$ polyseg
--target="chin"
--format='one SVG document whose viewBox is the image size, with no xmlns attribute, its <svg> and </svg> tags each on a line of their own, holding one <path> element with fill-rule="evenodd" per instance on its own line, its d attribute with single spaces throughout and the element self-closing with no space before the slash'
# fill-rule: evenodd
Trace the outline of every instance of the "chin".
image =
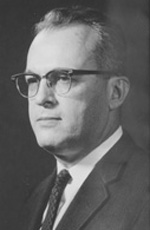
<svg viewBox="0 0 150 230">
<path fill-rule="evenodd" d="M 46 138 L 42 136 L 43 137 L 38 137 L 40 136 L 36 137 L 37 142 L 40 147 L 44 148 L 50 146 L 55 146 L 56 144 L 54 140 L 50 137 L 46 137 Z"/>
<path fill-rule="evenodd" d="M 57 135 L 56 131 L 54 134 L 54 132 L 50 133 L 52 132 L 41 132 L 43 131 L 40 132 L 35 134 L 38 145 L 42 148 L 43 148 L 47 150 L 47 149 L 51 150 L 49 149 L 54 149 L 60 146 L 63 141 L 61 136 L 60 138 L 60 135 Z"/>
</svg>

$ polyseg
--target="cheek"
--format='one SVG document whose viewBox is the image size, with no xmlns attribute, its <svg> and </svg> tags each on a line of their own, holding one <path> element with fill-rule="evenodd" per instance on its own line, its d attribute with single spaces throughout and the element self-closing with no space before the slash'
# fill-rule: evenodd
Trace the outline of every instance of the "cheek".
<svg viewBox="0 0 150 230">
<path fill-rule="evenodd" d="M 72 133 L 73 134 L 79 133 L 82 128 L 85 115 L 86 106 L 85 102 L 76 100 L 70 100 L 71 103 L 67 104 L 63 104 L 65 105 L 63 106 L 62 107 L 63 125 L 66 131 L 68 131 Z"/>
<path fill-rule="evenodd" d="M 29 119 L 32 127 L 34 130 L 34 125 L 36 117 L 37 112 L 35 107 L 34 104 L 35 103 L 29 102 L 28 103 L 28 109 Z"/>
<path fill-rule="evenodd" d="M 97 96 L 95 93 L 89 94 L 91 93 L 86 93 L 86 95 L 81 95 L 75 99 L 71 99 L 70 98 L 69 103 L 65 104 L 67 103 L 62 104 L 63 118 L 63 125 L 66 131 L 70 132 L 75 135 L 77 134 L 84 133 L 90 130 L 94 124 L 94 130 L 95 128 L 97 124 L 97 120 L 99 119 L 102 108 L 101 101 L 99 98 L 99 93 Z"/>
</svg>

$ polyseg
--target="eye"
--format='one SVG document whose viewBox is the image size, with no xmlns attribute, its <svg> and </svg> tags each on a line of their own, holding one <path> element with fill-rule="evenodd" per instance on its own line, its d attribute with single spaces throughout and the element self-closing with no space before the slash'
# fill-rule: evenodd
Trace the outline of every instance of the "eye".
<svg viewBox="0 0 150 230">
<path fill-rule="evenodd" d="M 65 84 L 69 82 L 70 80 L 70 78 L 66 72 L 58 71 L 53 71 L 50 75 L 51 80 L 53 83 L 54 84 L 58 83 L 61 84 Z"/>
<path fill-rule="evenodd" d="M 25 77 L 25 81 L 27 85 L 31 85 L 32 84 L 37 83 L 37 81 L 38 81 L 36 77 L 30 75 L 26 75 Z"/>
<path fill-rule="evenodd" d="M 60 73 L 58 77 L 58 81 L 63 82 L 61 83 L 65 83 L 69 81 L 71 79 L 65 74 L 67 73 Z"/>
</svg>

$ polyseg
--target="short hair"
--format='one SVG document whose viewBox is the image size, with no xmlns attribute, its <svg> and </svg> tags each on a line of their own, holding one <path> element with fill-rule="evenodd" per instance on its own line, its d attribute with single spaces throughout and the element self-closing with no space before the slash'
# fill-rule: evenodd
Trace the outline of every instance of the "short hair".
<svg viewBox="0 0 150 230">
<path fill-rule="evenodd" d="M 84 25 L 91 27 L 95 31 L 97 32 L 98 36 L 97 42 L 93 51 L 94 57 L 97 63 L 98 68 L 108 71 L 115 71 L 119 75 L 124 75 L 126 71 L 125 62 L 126 64 L 126 46 L 124 37 L 122 32 L 119 26 L 115 24 L 104 14 L 95 9 L 89 7 L 77 6 L 68 7 L 58 8 L 52 10 L 43 17 L 40 22 L 35 25 L 35 33 L 36 35 L 43 30 L 48 30 L 53 28 L 57 28 L 68 27 L 75 24 Z"/>
</svg>

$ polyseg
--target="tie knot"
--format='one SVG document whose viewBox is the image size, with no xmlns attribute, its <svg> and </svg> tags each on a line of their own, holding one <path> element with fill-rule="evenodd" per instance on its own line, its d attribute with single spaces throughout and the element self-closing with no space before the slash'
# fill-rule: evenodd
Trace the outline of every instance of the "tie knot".
<svg viewBox="0 0 150 230">
<path fill-rule="evenodd" d="M 64 170 L 61 170 L 59 174 L 57 175 L 55 184 L 59 185 L 57 186 L 65 187 L 68 182 L 69 181 L 71 177 L 69 173 L 66 169 L 62 169 Z"/>
</svg>

